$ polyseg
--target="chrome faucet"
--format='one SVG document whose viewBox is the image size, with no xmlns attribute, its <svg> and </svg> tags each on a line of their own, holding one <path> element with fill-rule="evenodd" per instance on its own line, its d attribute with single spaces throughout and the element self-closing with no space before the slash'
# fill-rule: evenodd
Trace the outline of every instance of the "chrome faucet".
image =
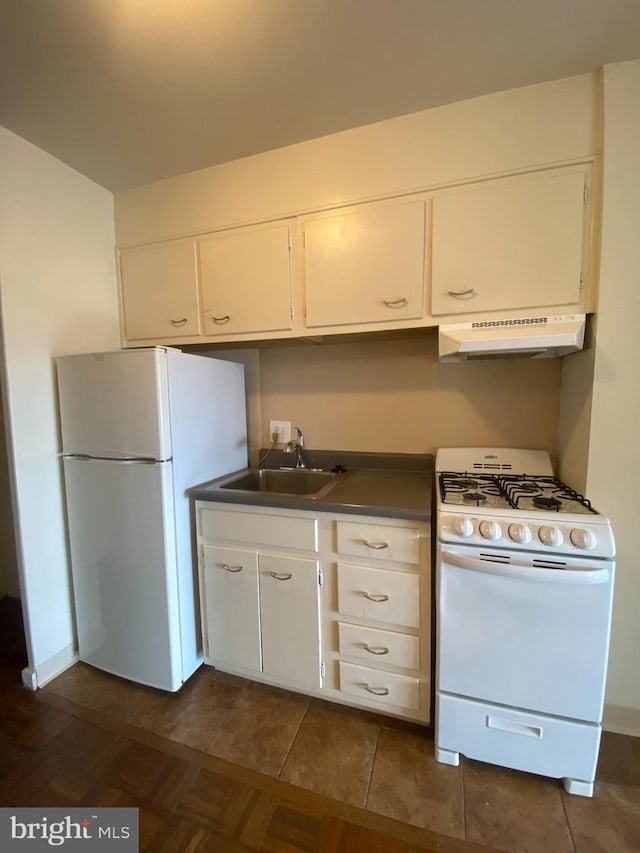
<svg viewBox="0 0 640 853">
<path fill-rule="evenodd" d="M 296 452 L 296 463 L 295 467 L 301 469 L 308 468 L 305 460 L 303 451 L 304 445 L 304 437 L 299 427 L 295 427 L 297 435 L 295 440 L 290 440 L 286 446 L 286 452 Z"/>
</svg>

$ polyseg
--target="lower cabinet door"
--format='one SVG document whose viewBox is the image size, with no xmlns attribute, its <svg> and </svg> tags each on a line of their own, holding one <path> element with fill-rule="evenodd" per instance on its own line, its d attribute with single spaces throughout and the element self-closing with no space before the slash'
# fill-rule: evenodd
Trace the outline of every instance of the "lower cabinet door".
<svg viewBox="0 0 640 853">
<path fill-rule="evenodd" d="M 260 616 L 258 581 L 258 551 L 232 548 L 204 546 L 204 591 L 205 629 L 208 640 L 208 663 L 261 671 Z"/>
<path fill-rule="evenodd" d="M 262 637 L 263 674 L 317 689 L 321 686 L 320 669 L 320 651 L 318 562 L 313 559 L 259 553 L 259 566 Z"/>
</svg>

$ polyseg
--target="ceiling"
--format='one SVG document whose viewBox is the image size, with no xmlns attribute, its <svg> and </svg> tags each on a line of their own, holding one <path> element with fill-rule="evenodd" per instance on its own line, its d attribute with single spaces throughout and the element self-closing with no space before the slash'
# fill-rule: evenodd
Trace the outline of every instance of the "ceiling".
<svg viewBox="0 0 640 853">
<path fill-rule="evenodd" d="M 598 70 L 603 64 L 640 57 L 640 0 L 0 0 L 0 123 L 110 190 L 115 191 L 369 123 L 497 91 Z"/>
</svg>

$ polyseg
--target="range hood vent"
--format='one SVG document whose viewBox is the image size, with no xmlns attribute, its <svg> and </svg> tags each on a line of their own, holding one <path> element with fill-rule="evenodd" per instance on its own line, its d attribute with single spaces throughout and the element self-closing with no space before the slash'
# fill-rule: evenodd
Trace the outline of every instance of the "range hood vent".
<svg viewBox="0 0 640 853">
<path fill-rule="evenodd" d="M 508 357 L 537 358 L 560 357 L 579 350 L 583 348 L 586 314 L 495 319 L 439 326 L 439 361 L 446 362 Z"/>
</svg>

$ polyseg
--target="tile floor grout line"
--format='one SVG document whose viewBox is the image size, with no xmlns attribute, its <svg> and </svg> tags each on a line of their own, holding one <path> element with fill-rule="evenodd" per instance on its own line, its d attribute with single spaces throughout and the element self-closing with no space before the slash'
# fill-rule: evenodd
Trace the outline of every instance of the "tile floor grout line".
<svg viewBox="0 0 640 853">
<path fill-rule="evenodd" d="M 564 815 L 570 840 L 574 853 L 577 851 L 577 846 L 574 838 L 568 813 L 566 807 L 566 797 L 561 790 L 560 794 L 562 805 Z"/>
<path fill-rule="evenodd" d="M 367 788 L 364 800 L 364 808 L 367 808 L 371 785 L 379 744 L 380 739 L 382 732 L 382 726 L 378 725 L 378 730 L 376 740 L 367 787 Z"/>
<path fill-rule="evenodd" d="M 287 761 L 292 751 L 300 733 L 301 728 L 308 713 L 311 703 L 311 698 L 307 696 L 307 702 L 305 711 L 301 718 L 294 736 L 277 773 L 273 778 L 280 780 Z"/>
</svg>

